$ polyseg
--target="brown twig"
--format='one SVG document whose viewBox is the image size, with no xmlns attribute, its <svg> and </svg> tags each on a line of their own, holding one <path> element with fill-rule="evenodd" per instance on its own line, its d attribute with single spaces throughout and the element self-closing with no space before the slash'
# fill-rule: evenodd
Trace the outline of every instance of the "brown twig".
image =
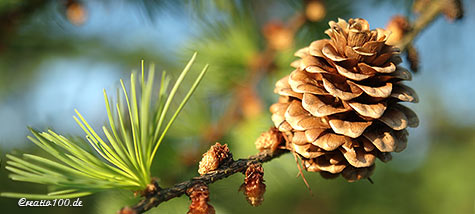
<svg viewBox="0 0 475 214">
<path fill-rule="evenodd" d="M 180 196 L 186 193 L 186 190 L 199 183 L 209 184 L 225 178 L 230 176 L 236 173 L 245 172 L 248 165 L 258 163 L 262 163 L 267 162 L 280 156 L 288 152 L 288 150 L 277 150 L 273 152 L 267 151 L 261 152 L 246 159 L 239 159 L 221 167 L 217 170 L 198 177 L 195 177 L 187 181 L 177 184 L 172 187 L 168 188 L 160 189 L 155 194 L 148 196 L 132 207 L 128 208 L 124 208 L 120 213 L 125 213 L 124 210 L 127 210 L 128 213 L 142 213 L 147 211 L 154 207 L 158 206 L 161 203 Z"/>
</svg>

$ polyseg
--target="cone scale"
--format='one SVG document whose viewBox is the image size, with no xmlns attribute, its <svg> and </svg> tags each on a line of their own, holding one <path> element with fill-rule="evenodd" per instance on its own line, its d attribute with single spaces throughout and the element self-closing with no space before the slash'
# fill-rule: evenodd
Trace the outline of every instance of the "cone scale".
<svg viewBox="0 0 475 214">
<path fill-rule="evenodd" d="M 405 149 L 407 144 L 407 127 L 417 127 L 419 122 L 415 112 L 399 103 L 404 102 L 418 102 L 415 91 L 402 83 L 411 79 L 411 73 L 398 65 L 401 61 L 398 48 L 385 44 L 391 32 L 381 29 L 370 30 L 368 22 L 363 19 L 351 19 L 347 22 L 339 18 L 338 22 L 329 21 L 330 28 L 324 32 L 331 38 L 314 41 L 307 47 L 298 50 L 295 54 L 299 58 L 290 65 L 296 69 L 277 82 L 274 92 L 280 95 L 279 101 L 270 107 L 275 127 L 287 137 L 286 148 L 297 154 L 302 159 L 304 168 L 308 171 L 319 172 L 327 179 L 341 175 L 350 182 L 370 177 L 377 158 L 385 162 L 391 160 L 391 152 L 399 152 Z"/>
</svg>

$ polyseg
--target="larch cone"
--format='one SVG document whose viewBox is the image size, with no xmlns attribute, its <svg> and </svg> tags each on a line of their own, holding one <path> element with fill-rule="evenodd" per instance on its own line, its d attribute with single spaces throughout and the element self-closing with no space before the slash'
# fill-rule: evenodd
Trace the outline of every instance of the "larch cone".
<svg viewBox="0 0 475 214">
<path fill-rule="evenodd" d="M 398 48 L 385 44 L 391 32 L 381 29 L 370 30 L 368 22 L 360 18 L 354 19 L 333 21 L 329 22 L 330 28 L 324 32 L 331 38 L 314 41 L 307 47 L 298 50 L 294 55 L 300 58 L 290 65 L 296 69 L 276 83 L 275 93 L 280 95 L 279 101 L 271 106 L 272 118 L 276 128 L 285 135 L 287 140 L 286 147 L 302 159 L 304 168 L 308 171 L 319 172 L 326 178 L 336 177 L 340 174 L 349 181 L 355 181 L 369 177 L 373 171 L 376 157 L 385 163 L 391 159 L 391 152 L 400 152 L 406 148 L 408 132 L 405 128 L 418 126 L 419 120 L 412 110 L 400 104 L 400 102 L 418 102 L 418 98 L 414 90 L 401 82 L 412 79 L 411 73 L 398 65 L 401 61 Z"/>
</svg>

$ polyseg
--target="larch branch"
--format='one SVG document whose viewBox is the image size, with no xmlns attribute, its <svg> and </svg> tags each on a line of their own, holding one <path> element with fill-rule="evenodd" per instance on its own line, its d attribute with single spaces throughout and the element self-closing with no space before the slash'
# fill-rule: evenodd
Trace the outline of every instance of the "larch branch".
<svg viewBox="0 0 475 214">
<path fill-rule="evenodd" d="M 262 163 L 267 162 L 279 157 L 283 154 L 288 153 L 288 150 L 277 150 L 273 152 L 267 151 L 261 152 L 246 159 L 239 159 L 231 162 L 223 166 L 216 170 L 201 176 L 192 178 L 192 179 L 177 184 L 172 187 L 160 189 L 155 194 L 147 196 L 142 200 L 132 207 L 123 209 L 123 210 L 127 209 L 128 213 L 142 213 L 147 211 L 154 207 L 155 207 L 164 202 L 174 198 L 179 197 L 186 193 L 186 190 L 190 188 L 199 183 L 209 184 L 228 177 L 234 174 L 238 173 L 245 172 L 248 165 L 256 163 Z M 119 213 L 125 213 L 124 211 Z"/>
</svg>

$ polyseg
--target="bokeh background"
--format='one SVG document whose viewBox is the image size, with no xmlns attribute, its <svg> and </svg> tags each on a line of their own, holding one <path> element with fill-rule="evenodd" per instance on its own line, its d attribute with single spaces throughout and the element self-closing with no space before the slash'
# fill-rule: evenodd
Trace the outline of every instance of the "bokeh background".
<svg viewBox="0 0 475 214">
<path fill-rule="evenodd" d="M 160 148 L 153 166 L 153 174 L 164 188 L 197 175 L 197 164 L 202 154 L 216 141 L 229 144 L 235 158 L 246 157 L 255 153 L 254 140 L 272 125 L 268 108 L 278 98 L 273 92 L 274 82 L 292 71 L 290 63 L 296 50 L 307 45 L 312 41 L 326 37 L 323 33 L 330 19 L 359 17 L 367 19 L 372 28 L 383 28 L 393 15 L 400 14 L 415 19 L 410 0 L 325 1 L 321 20 L 299 22 L 299 14 L 304 15 L 307 1 L 278 0 L 274 1 L 218 0 L 143 0 L 85 1 L 57 0 L 0 0 L 0 158 L 4 161 L 6 153 L 20 154 L 25 152 L 39 154 L 44 153 L 26 139 L 28 126 L 43 130 L 51 127 L 59 133 L 74 136 L 85 136 L 71 117 L 77 108 L 97 128 L 105 124 L 106 116 L 101 89 L 112 91 L 118 87 L 120 78 L 127 79 L 130 71 L 140 69 L 140 59 L 176 76 L 194 51 L 198 51 L 198 62 L 194 67 L 196 73 L 206 62 L 211 65 L 210 70 Z M 474 62 L 475 56 L 475 1 L 464 0 L 465 17 L 458 21 L 448 21 L 441 15 L 414 41 L 420 55 L 420 69 L 408 84 L 418 92 L 420 104 L 408 104 L 418 113 L 421 123 L 418 128 L 409 130 L 409 143 L 406 150 L 393 156 L 393 160 L 385 165 L 378 161 L 372 184 L 365 180 L 349 184 L 343 179 L 325 180 L 315 173 L 304 173 L 314 194 L 309 192 L 301 178 L 297 177 L 298 169 L 292 156 L 286 155 L 264 165 L 267 190 L 264 203 L 256 208 L 250 206 L 238 189 L 243 180 L 243 175 L 238 174 L 210 185 L 211 203 L 218 213 L 417 213 L 475 213 L 475 86 Z M 84 206 L 80 208 L 18 208 L 16 199 L 0 198 L 1 213 L 114 213 L 122 207 L 139 201 L 131 192 L 116 190 L 82 198 Z M 3 161 L 0 169 L 0 191 L 37 193 L 47 191 L 45 186 L 10 181 Z M 186 213 L 190 200 L 184 196 L 164 203 L 149 213 Z M 283 27 L 291 31 L 282 33 Z"/>
</svg>

